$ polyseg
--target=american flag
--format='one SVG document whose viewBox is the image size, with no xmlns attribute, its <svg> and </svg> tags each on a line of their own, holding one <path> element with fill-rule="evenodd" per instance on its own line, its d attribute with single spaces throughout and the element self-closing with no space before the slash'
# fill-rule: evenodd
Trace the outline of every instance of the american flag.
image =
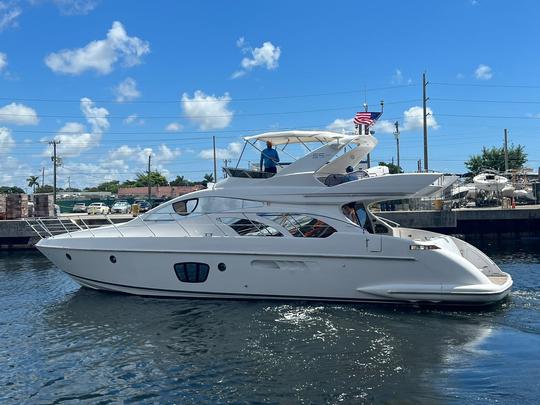
<svg viewBox="0 0 540 405">
<path fill-rule="evenodd" d="M 374 124 L 376 120 L 380 117 L 381 113 L 379 112 L 357 112 L 354 118 L 354 124 L 357 125 L 366 124 L 364 125 L 370 126 Z"/>
</svg>

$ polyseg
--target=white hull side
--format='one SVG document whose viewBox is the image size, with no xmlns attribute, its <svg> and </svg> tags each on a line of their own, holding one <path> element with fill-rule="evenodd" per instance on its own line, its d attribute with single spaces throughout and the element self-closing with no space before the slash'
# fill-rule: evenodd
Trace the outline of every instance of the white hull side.
<svg viewBox="0 0 540 405">
<path fill-rule="evenodd" d="M 321 242 L 316 254 L 302 253 L 301 242 L 276 238 L 268 242 L 268 250 L 276 254 L 256 252 L 245 239 L 243 252 L 234 251 L 231 246 L 238 246 L 238 239 L 226 247 L 229 238 L 170 238 L 171 245 L 181 246 L 187 243 L 199 243 L 198 248 L 187 246 L 181 251 L 166 250 L 143 246 L 151 242 L 145 238 L 139 238 L 142 245 L 140 249 L 106 249 L 107 241 L 99 240 L 105 245 L 97 249 L 71 248 L 38 246 L 45 255 L 79 283 L 92 288 L 144 295 L 171 297 L 286 299 L 382 302 L 421 302 L 455 304 L 486 304 L 500 300 L 508 293 L 511 286 L 511 278 L 503 285 L 494 285 L 468 262 L 456 255 L 444 255 L 422 252 L 414 256 L 404 249 L 390 249 L 390 244 L 407 242 L 398 238 L 384 238 L 385 251 L 401 252 L 393 255 L 383 252 L 370 252 L 366 249 L 350 255 L 352 249 L 366 246 L 365 236 L 348 243 Z M 174 272 L 174 263 L 201 262 L 210 265 L 208 280 L 203 283 L 181 283 Z M 218 270 L 218 263 L 226 263 L 227 269 L 222 272 Z M 115 256 L 116 264 L 108 260 L 111 255 Z M 221 250 L 212 244 L 220 242 Z M 191 253 L 195 251 L 206 251 L 206 253 Z M 67 251 L 73 260 L 66 258 Z M 289 251 L 300 252 L 293 255 Z"/>
</svg>

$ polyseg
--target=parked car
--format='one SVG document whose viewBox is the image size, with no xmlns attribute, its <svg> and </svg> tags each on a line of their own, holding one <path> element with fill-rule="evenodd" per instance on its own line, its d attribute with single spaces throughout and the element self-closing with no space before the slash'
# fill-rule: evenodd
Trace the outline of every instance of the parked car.
<svg viewBox="0 0 540 405">
<path fill-rule="evenodd" d="M 99 202 L 95 203 L 93 203 L 88 206 L 87 211 L 88 215 L 103 214 L 101 215 L 109 214 L 110 210 L 108 206 L 103 203 Z"/>
<path fill-rule="evenodd" d="M 85 203 L 75 203 L 72 209 L 72 212 L 77 213 L 75 212 L 82 213 L 88 212 L 87 211 L 87 207 Z"/>
<path fill-rule="evenodd" d="M 131 212 L 131 208 L 130 204 L 126 201 L 116 201 L 112 207 L 111 212 L 114 213 L 127 214 Z"/>
<path fill-rule="evenodd" d="M 141 213 L 149 211 L 151 208 L 151 206 L 149 202 L 145 200 L 136 200 L 135 203 L 139 205 L 139 212 Z"/>
</svg>

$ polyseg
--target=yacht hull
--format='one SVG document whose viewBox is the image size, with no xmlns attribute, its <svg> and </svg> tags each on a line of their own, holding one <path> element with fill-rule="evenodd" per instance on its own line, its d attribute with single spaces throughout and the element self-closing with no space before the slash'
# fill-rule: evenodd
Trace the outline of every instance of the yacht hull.
<svg viewBox="0 0 540 405">
<path fill-rule="evenodd" d="M 303 300 L 355 302 L 369 302 L 456 305 L 485 305 L 500 301 L 508 294 L 512 285 L 511 276 L 501 272 L 498 283 L 492 282 L 477 269 L 450 253 L 443 256 L 422 252 L 418 255 L 399 253 L 390 255 L 382 250 L 372 252 L 368 249 L 353 255 L 340 243 L 323 242 L 315 254 L 288 253 L 292 251 L 302 251 L 300 244 L 294 249 L 288 249 L 278 239 L 271 253 L 257 252 L 246 242 L 243 251 L 236 251 L 227 246 L 217 249 L 210 238 L 195 238 L 200 244 L 199 248 L 170 250 L 157 248 L 123 249 L 85 248 L 54 243 L 54 239 L 41 241 L 37 246 L 50 260 L 82 286 L 102 290 L 156 297 Z M 181 282 L 174 269 L 175 263 L 207 263 L 210 269 L 206 282 L 196 283 Z M 171 244 L 184 244 L 186 238 L 177 238 Z M 351 246 L 366 245 L 370 242 L 357 241 Z M 388 238 L 387 244 L 401 240 L 397 238 Z M 67 244 L 72 241 L 64 239 Z"/>
</svg>

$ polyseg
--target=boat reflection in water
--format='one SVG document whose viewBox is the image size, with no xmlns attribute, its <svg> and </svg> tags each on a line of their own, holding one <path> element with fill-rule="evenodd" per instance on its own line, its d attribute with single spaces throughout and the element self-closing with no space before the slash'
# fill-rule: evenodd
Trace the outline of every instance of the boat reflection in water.
<svg viewBox="0 0 540 405">
<path fill-rule="evenodd" d="M 289 303 L 270 301 L 168 300 L 99 293 L 82 288 L 68 299 L 45 310 L 44 319 L 58 340 L 44 354 L 54 362 L 44 371 L 54 383 L 39 390 L 39 400 L 47 400 L 64 391 L 80 396 L 95 395 L 95 400 L 124 398 L 132 400 L 173 399 L 191 403 L 212 402 L 234 402 L 242 398 L 254 402 L 323 402 L 327 400 L 356 401 L 360 400 L 377 401 L 393 400 L 430 401 L 441 397 L 440 387 L 441 373 L 458 360 L 459 353 L 481 343 L 491 329 L 481 323 L 464 319 L 463 314 L 407 308 L 360 306 L 347 304 Z"/>
</svg>

